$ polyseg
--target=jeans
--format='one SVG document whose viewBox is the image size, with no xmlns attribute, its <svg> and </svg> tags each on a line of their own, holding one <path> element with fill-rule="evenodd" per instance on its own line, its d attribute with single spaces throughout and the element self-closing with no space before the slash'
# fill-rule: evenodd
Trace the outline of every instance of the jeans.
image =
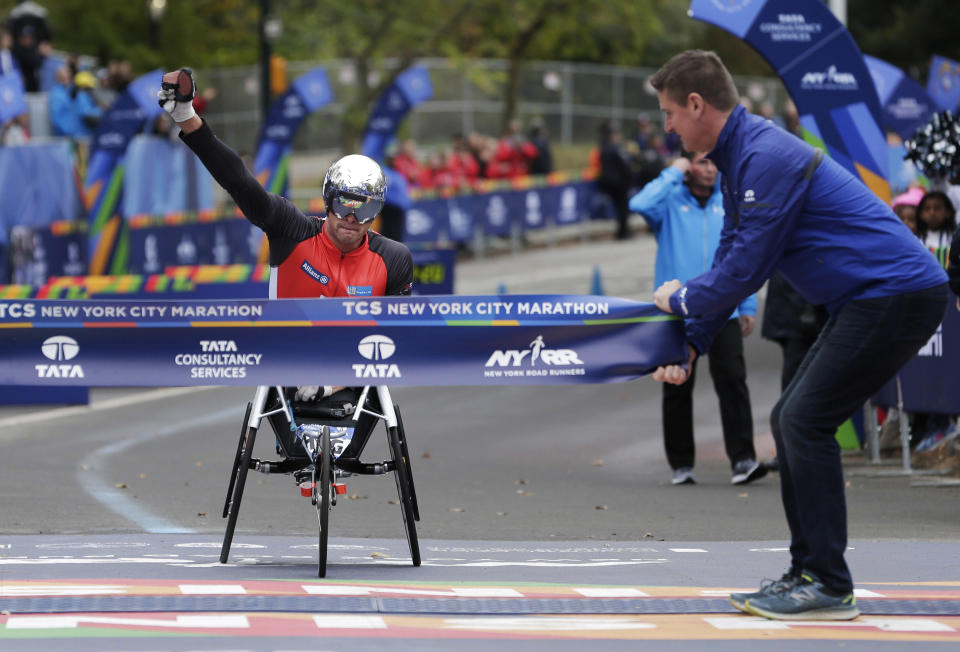
<svg viewBox="0 0 960 652">
<path fill-rule="evenodd" d="M 708 352 L 709 369 L 719 401 L 723 434 L 726 452 L 731 464 L 747 458 L 756 459 L 753 441 L 753 424 L 749 393 L 746 382 L 746 371 L 743 350 L 743 340 L 738 319 L 730 319 L 718 334 Z M 690 368 L 689 380 L 681 385 L 663 384 L 662 412 L 664 443 L 669 464 L 674 469 L 694 466 L 695 451 L 693 425 L 693 395 L 697 360 Z"/>
<path fill-rule="evenodd" d="M 791 561 L 793 571 L 808 570 L 816 574 L 830 590 L 846 593 L 853 591 L 852 577 L 844 559 L 847 542 L 847 526 L 843 475 L 839 445 L 835 438 L 836 429 L 883 386 L 930 338 L 943 318 L 948 296 L 947 285 L 943 284 L 927 290 L 886 297 L 851 301 L 829 320 L 791 382 L 774 407 L 771 422 L 778 457 L 782 498 L 791 534 Z"/>
</svg>

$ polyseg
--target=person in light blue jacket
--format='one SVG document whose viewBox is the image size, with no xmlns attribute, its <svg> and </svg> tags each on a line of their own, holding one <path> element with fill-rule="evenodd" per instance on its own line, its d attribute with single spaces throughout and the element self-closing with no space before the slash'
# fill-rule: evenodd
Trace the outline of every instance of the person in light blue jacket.
<svg viewBox="0 0 960 652">
<path fill-rule="evenodd" d="M 655 282 L 658 286 L 672 279 L 688 280 L 709 270 L 719 243 L 724 213 L 716 166 L 702 155 L 679 157 L 629 201 L 630 210 L 639 213 L 653 229 L 658 247 L 655 265 Z M 757 462 L 753 439 L 753 423 L 743 350 L 743 338 L 753 331 L 757 306 L 756 295 L 751 295 L 741 302 L 721 328 L 709 349 L 709 369 L 719 401 L 725 448 L 733 470 L 732 484 L 745 484 L 766 475 L 767 468 Z M 696 365 L 694 361 L 687 382 L 679 385 L 664 383 L 662 403 L 663 436 L 668 462 L 673 470 L 672 484 L 691 484 L 695 482 L 693 471 L 695 456 L 693 425 L 693 393 Z"/>
<path fill-rule="evenodd" d="M 848 544 L 843 469 L 835 433 L 839 425 L 865 404 L 934 334 L 948 305 L 947 275 L 887 205 L 842 164 L 770 122 L 745 112 L 730 74 L 715 53 L 691 49 L 672 58 L 648 80 L 657 91 L 666 131 L 678 134 L 687 150 L 706 153 L 722 173 L 724 224 L 714 264 L 709 271 L 685 282 L 673 278 L 656 289 L 653 300 L 660 309 L 683 317 L 691 358 L 703 354 L 734 308 L 778 270 L 807 303 L 826 306 L 830 318 L 772 411 L 771 422 L 780 470 L 781 494 L 791 535 L 791 566 L 778 581 L 766 583 L 756 592 L 730 594 L 732 606 L 755 615 L 782 620 L 848 620 L 858 616 L 852 576 L 843 556 Z M 682 365 L 668 365 L 653 372 L 654 379 L 675 384 L 685 382 L 687 373 Z"/>
</svg>

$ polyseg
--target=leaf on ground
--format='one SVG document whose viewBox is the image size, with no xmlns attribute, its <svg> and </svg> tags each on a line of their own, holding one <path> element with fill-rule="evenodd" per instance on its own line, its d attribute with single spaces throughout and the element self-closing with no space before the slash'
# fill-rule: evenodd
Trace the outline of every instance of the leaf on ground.
<svg viewBox="0 0 960 652">
<path fill-rule="evenodd" d="M 120 489 L 125 489 L 127 488 L 127 484 L 125 483 L 115 483 L 114 486 L 115 488 Z"/>
<path fill-rule="evenodd" d="M 608 506 L 606 505 L 597 505 L 596 507 L 595 505 L 595 510 L 604 511 L 608 510 Z"/>
<path fill-rule="evenodd" d="M 592 462 L 592 466 L 596 467 L 600 467 L 604 466 L 604 460 L 602 459 L 594 459 Z"/>
<path fill-rule="evenodd" d="M 431 458 L 431 454 L 429 452 L 425 451 L 424 450 L 421 457 L 424 459 L 429 459 Z"/>
<path fill-rule="evenodd" d="M 381 552 L 377 552 L 376 551 L 369 555 L 373 558 L 387 558 L 390 556 L 386 554 Z"/>
<path fill-rule="evenodd" d="M 366 495 L 355 494 L 351 494 L 350 496 L 349 494 L 349 499 L 355 500 L 366 499 L 369 497 Z"/>
<path fill-rule="evenodd" d="M 455 512 L 459 513 L 467 511 L 464 508 L 460 507 L 452 507 L 448 509 L 451 512 Z"/>
</svg>

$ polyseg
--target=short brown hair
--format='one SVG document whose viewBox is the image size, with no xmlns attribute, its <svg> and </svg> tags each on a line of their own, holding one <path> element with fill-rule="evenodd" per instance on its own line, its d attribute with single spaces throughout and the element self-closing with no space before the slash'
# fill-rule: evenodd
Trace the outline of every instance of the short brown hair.
<svg viewBox="0 0 960 652">
<path fill-rule="evenodd" d="M 717 54 L 711 51 L 697 50 L 688 50 L 674 56 L 657 71 L 649 80 L 652 87 L 659 92 L 665 92 L 670 99 L 681 105 L 686 105 L 689 94 L 694 92 L 700 94 L 704 100 L 716 109 L 722 111 L 732 110 L 738 104 L 739 96 L 730 74 Z"/>
</svg>

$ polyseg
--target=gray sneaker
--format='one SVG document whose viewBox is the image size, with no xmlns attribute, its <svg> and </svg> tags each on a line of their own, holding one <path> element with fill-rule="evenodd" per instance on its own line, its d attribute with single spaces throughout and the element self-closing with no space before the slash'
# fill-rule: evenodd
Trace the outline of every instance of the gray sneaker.
<svg viewBox="0 0 960 652">
<path fill-rule="evenodd" d="M 814 574 L 805 571 L 801 575 L 800 580 L 789 589 L 746 600 L 745 607 L 749 613 L 775 620 L 851 620 L 860 615 L 853 592 L 838 596 L 831 596 L 824 591 L 824 585 Z"/>
<path fill-rule="evenodd" d="M 763 477 L 767 474 L 767 467 L 751 458 L 746 458 L 735 463 L 733 467 L 733 473 L 731 483 L 735 485 L 746 484 Z"/>
<path fill-rule="evenodd" d="M 670 482 L 674 485 L 689 484 L 695 484 L 696 482 L 692 467 L 681 467 L 674 470 L 673 476 Z"/>
<path fill-rule="evenodd" d="M 740 611 L 750 613 L 746 607 L 747 600 L 754 600 L 770 594 L 789 590 L 800 581 L 800 576 L 788 570 L 779 580 L 763 580 L 758 591 L 750 593 L 730 593 L 729 598 L 730 604 Z"/>
</svg>

